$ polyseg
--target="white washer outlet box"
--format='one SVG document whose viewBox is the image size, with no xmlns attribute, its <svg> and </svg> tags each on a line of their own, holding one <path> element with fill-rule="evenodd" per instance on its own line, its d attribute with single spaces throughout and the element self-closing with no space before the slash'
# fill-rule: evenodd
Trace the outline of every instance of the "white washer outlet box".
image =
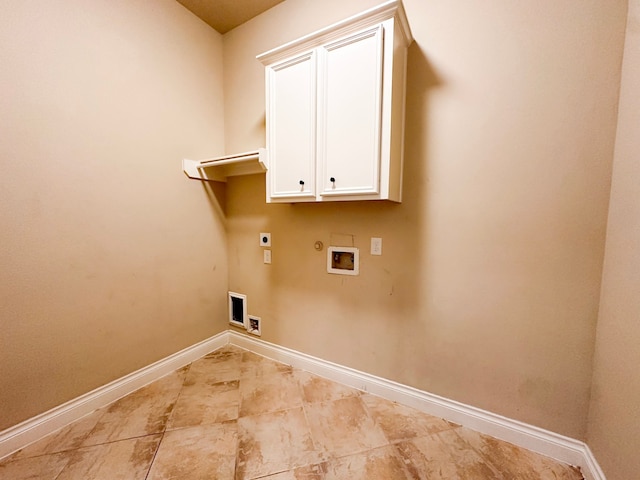
<svg viewBox="0 0 640 480">
<path fill-rule="evenodd" d="M 332 274 L 351 275 L 359 275 L 359 249 L 354 247 L 348 247 L 330 246 L 327 250 L 327 272 Z"/>
</svg>

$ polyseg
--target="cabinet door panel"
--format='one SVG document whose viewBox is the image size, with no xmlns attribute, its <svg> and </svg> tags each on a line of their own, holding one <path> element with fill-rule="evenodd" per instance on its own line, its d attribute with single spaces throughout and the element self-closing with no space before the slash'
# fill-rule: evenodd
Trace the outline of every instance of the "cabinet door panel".
<svg viewBox="0 0 640 480">
<path fill-rule="evenodd" d="M 269 130 L 268 135 L 270 155 L 269 175 L 270 181 L 270 194 L 271 198 L 286 197 L 315 197 L 316 113 L 316 52 L 310 52 L 270 67 L 269 72 Z"/>
<path fill-rule="evenodd" d="M 318 184 L 321 196 L 370 194 L 379 192 L 381 103 L 382 89 L 382 52 L 383 28 L 379 26 L 345 38 L 321 48 L 319 107 L 319 155 L 322 171 Z"/>
</svg>

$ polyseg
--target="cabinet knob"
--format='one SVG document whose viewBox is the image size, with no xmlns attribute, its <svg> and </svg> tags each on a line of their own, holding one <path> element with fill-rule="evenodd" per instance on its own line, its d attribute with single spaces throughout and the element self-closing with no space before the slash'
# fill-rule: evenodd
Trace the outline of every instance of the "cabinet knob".
<svg viewBox="0 0 640 480">
<path fill-rule="evenodd" d="M 336 180 L 335 177 L 331 177 L 330 180 L 330 182 L 335 183 Z"/>
<path fill-rule="evenodd" d="M 300 180 L 299 183 L 300 185 L 304 185 L 306 183 L 302 180 Z"/>
</svg>

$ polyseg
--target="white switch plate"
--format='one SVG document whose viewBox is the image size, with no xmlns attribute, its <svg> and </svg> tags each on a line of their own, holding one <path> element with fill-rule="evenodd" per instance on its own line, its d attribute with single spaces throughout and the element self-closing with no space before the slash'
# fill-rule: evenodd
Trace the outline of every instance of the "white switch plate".
<svg viewBox="0 0 640 480">
<path fill-rule="evenodd" d="M 371 237 L 371 249 L 370 251 L 371 255 L 382 255 L 382 238 L 375 237 Z"/>
<path fill-rule="evenodd" d="M 260 233 L 259 241 L 259 245 L 263 247 L 270 247 L 271 245 L 271 234 L 269 233 Z"/>
<path fill-rule="evenodd" d="M 263 256 L 264 264 L 271 264 L 271 250 L 264 250 L 263 252 Z"/>
</svg>

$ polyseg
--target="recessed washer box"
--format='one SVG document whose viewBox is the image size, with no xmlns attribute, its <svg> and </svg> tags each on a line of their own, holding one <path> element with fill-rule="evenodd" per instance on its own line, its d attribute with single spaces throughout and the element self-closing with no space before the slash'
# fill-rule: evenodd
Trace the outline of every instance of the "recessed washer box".
<svg viewBox="0 0 640 480">
<path fill-rule="evenodd" d="M 359 249 L 354 247 L 347 247 L 329 246 L 327 252 L 327 272 L 332 274 L 351 275 L 359 275 Z"/>
</svg>

